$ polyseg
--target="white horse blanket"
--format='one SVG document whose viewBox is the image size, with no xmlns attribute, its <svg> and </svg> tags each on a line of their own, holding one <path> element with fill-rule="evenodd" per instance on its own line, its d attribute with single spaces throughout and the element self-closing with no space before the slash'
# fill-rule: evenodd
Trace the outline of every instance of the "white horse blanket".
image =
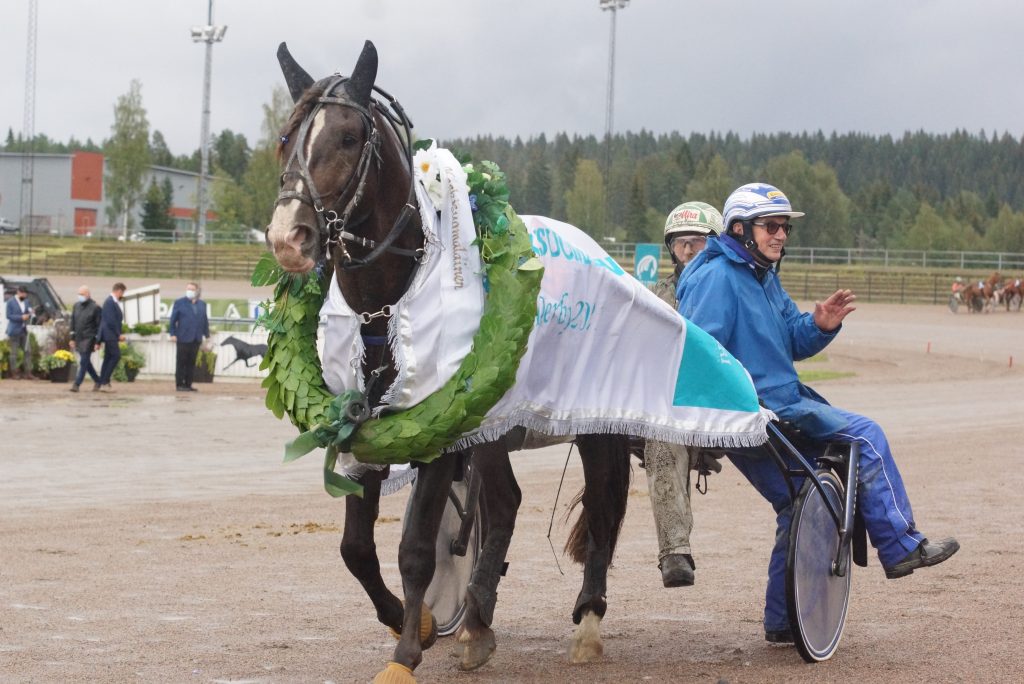
<svg viewBox="0 0 1024 684">
<path fill-rule="evenodd" d="M 538 216 L 522 216 L 536 253 L 545 267 L 534 325 L 513 386 L 486 415 L 479 428 L 459 438 L 454 447 L 495 440 L 517 425 L 554 437 L 586 433 L 617 433 L 700 447 L 746 447 L 763 443 L 770 413 L 761 409 L 749 374 L 720 344 L 671 308 L 620 267 L 592 238 L 569 224 Z M 388 338 L 398 367 L 398 377 L 384 396 L 388 410 L 409 408 L 440 388 L 453 374 L 471 347 L 486 297 L 479 252 L 471 243 L 475 237 L 465 175 L 457 161 L 444 150 L 431 150 L 429 183 L 421 177 L 417 189 L 426 240 L 426 258 L 410 287 L 392 311 Z M 359 317 L 348 306 L 334 280 L 322 313 L 327 318 L 323 376 L 334 393 L 361 386 L 360 368 L 364 351 L 359 332 Z"/>
</svg>

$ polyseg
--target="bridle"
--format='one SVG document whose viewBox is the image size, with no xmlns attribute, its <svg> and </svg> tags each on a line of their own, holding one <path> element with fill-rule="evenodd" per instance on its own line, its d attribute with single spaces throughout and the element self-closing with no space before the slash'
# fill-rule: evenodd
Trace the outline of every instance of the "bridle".
<svg viewBox="0 0 1024 684">
<path fill-rule="evenodd" d="M 398 101 L 388 93 L 374 84 L 373 89 L 387 99 L 386 105 L 371 97 L 367 107 L 355 102 L 342 87 L 350 79 L 336 74 L 332 77 L 316 104 L 304 117 L 284 171 L 280 177 L 281 189 L 275 201 L 275 206 L 283 201 L 298 200 L 314 209 L 324 254 L 331 254 L 334 247 L 339 248 L 341 269 L 354 270 L 369 265 L 386 252 L 411 258 L 419 262 L 425 253 L 422 247 L 414 250 L 393 246 L 394 241 L 400 236 L 417 210 L 414 183 L 411 122 Z M 324 199 L 314 184 L 304 151 L 305 142 L 314 118 L 325 105 L 338 105 L 352 109 L 360 116 L 366 138 L 353 172 L 340 191 L 331 194 L 341 199 L 348 195 L 348 199 L 340 213 L 325 206 Z M 379 175 L 382 162 L 380 150 L 382 138 L 373 115 L 374 111 L 381 114 L 399 141 L 408 167 L 410 186 L 406 202 L 388 234 L 379 243 L 353 233 L 349 230 L 365 221 L 365 216 L 350 224 L 352 216 L 362 198 L 371 167 L 375 165 Z M 309 193 L 282 189 L 284 185 L 293 176 L 303 182 Z M 371 250 L 365 257 L 354 257 L 346 250 L 346 241 Z M 341 94 L 334 93 L 341 86 Z"/>
</svg>

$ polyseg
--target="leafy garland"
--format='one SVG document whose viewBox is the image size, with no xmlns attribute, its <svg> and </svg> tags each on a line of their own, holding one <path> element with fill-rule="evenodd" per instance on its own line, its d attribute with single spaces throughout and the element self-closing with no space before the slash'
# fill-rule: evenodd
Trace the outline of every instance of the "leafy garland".
<svg viewBox="0 0 1024 684">
<path fill-rule="evenodd" d="M 286 446 L 285 463 L 318 448 L 325 448 L 324 487 L 331 496 L 362 495 L 362 486 L 334 471 L 338 453 L 349 450 L 360 462 L 382 464 L 432 461 L 464 434 L 479 426 L 484 416 L 512 386 L 534 322 L 543 266 L 533 253 L 527 228 L 508 203 L 506 177 L 493 162 L 483 161 L 478 170 L 471 164 L 464 164 L 477 238 L 473 244 L 480 248 L 487 294 L 484 310 L 471 349 L 447 384 L 414 407 L 357 423 L 348 418 L 347 407 L 364 399 L 354 388 L 336 397 L 326 388 L 316 347 L 319 313 L 332 274 L 318 271 L 300 275 L 286 273 L 269 253 L 263 255 L 253 271 L 253 286 L 275 285 L 274 299 L 257 323 L 269 329 L 268 350 L 260 367 L 270 372 L 261 385 L 267 390 L 266 405 L 279 419 L 285 414 L 303 433 Z M 416 148 L 426 148 L 430 141 L 422 141 Z"/>
</svg>

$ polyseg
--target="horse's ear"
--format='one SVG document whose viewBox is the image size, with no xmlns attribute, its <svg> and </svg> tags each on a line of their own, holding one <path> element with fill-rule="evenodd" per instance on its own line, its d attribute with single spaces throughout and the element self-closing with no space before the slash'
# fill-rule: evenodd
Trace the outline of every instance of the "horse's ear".
<svg viewBox="0 0 1024 684">
<path fill-rule="evenodd" d="M 280 65 L 293 102 L 297 102 L 305 91 L 313 84 L 314 80 L 303 68 L 298 65 L 288 50 L 285 42 L 282 42 L 279 46 L 277 53 L 278 60 Z"/>
<path fill-rule="evenodd" d="M 365 107 L 369 105 L 372 89 L 376 78 L 378 63 L 377 52 L 372 42 L 367 40 L 353 70 L 349 80 L 346 84 L 346 89 L 350 97 L 357 103 Z"/>
</svg>

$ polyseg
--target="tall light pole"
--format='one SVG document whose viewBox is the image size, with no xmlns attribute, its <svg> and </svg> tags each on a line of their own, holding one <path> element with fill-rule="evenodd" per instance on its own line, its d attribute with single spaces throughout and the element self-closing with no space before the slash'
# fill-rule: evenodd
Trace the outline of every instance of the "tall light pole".
<svg viewBox="0 0 1024 684">
<path fill-rule="evenodd" d="M 609 57 L 605 131 L 605 135 L 609 145 L 613 131 L 614 123 L 614 82 L 615 60 L 616 20 L 618 10 L 624 9 L 629 4 L 630 0 L 599 0 L 601 11 L 611 11 L 611 23 L 609 45 Z"/>
<path fill-rule="evenodd" d="M 27 251 L 28 257 L 27 274 L 31 276 L 32 266 L 32 237 L 34 206 L 34 152 L 35 94 L 37 22 L 37 0 L 30 0 L 26 49 L 25 93 L 22 137 L 22 180 L 19 213 L 19 257 L 21 240 L 27 236 Z"/>
<path fill-rule="evenodd" d="M 209 136 L 210 96 L 213 43 L 222 41 L 228 26 L 213 26 L 213 0 L 209 0 L 207 25 L 201 26 L 192 26 L 191 31 L 192 41 L 206 43 L 201 128 L 201 166 L 198 184 L 197 199 L 198 222 L 196 240 L 200 244 L 205 243 L 207 205 L 206 196 L 206 186 L 209 167 Z"/>
</svg>

